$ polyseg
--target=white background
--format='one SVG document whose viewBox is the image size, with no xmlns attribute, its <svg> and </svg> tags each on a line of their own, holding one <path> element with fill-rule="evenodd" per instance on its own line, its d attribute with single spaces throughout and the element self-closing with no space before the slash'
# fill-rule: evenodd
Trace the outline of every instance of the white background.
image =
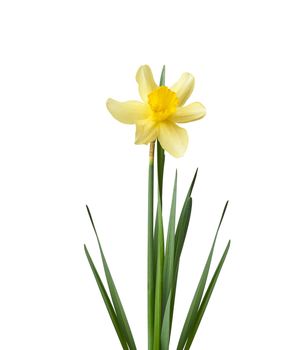
<svg viewBox="0 0 308 350">
<path fill-rule="evenodd" d="M 138 98 L 135 73 L 140 64 L 150 64 L 157 80 L 163 63 L 167 66 L 166 84 L 172 84 L 184 70 L 196 75 L 196 87 L 190 101 L 202 101 L 209 113 L 202 121 L 187 125 L 190 137 L 189 148 L 184 158 L 176 160 L 167 155 L 165 205 L 167 218 L 174 170 L 179 169 L 179 203 L 181 203 L 196 166 L 200 169 L 193 197 L 193 214 L 181 266 L 171 349 L 175 349 L 177 338 L 205 260 L 225 201 L 229 198 L 230 204 L 218 243 L 214 263 L 218 260 L 229 237 L 232 241 L 229 255 L 192 348 L 217 350 L 307 349 L 308 288 L 307 283 L 307 194 L 307 116 L 308 70 L 307 35 L 308 29 L 306 1 L 251 1 L 137 1 L 3 1 L 0 6 L 0 150 L 1 154 L 0 193 L 0 348 L 4 350 L 121 349 L 83 252 L 83 242 L 87 244 L 98 266 L 99 256 L 85 208 L 86 203 L 90 206 L 101 237 L 106 255 L 129 319 L 139 349 L 146 349 L 146 234 L 147 146 L 134 146 L 134 128 L 120 124 L 107 113 L 104 101 L 109 97 L 124 100 Z"/>
</svg>

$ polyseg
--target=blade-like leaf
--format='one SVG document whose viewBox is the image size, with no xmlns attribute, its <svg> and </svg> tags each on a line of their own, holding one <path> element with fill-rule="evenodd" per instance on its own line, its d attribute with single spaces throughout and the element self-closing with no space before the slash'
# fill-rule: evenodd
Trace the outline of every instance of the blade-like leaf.
<svg viewBox="0 0 308 350">
<path fill-rule="evenodd" d="M 162 325 L 161 338 L 161 350 L 169 350 L 170 334 L 171 330 L 170 327 L 171 323 L 170 320 L 170 316 L 171 296 L 171 292 L 169 295 L 165 309 Z"/>
<path fill-rule="evenodd" d="M 199 309 L 198 312 L 195 322 L 192 328 L 189 333 L 187 342 L 185 346 L 185 350 L 189 350 L 193 341 L 201 321 L 209 301 L 220 273 L 230 247 L 231 241 L 229 241 L 227 245 L 220 261 L 213 276 L 206 292 Z"/>
<path fill-rule="evenodd" d="M 198 172 L 197 168 L 186 196 L 182 209 L 179 219 L 176 231 L 175 238 L 175 246 L 174 269 L 174 279 L 172 291 L 171 304 L 171 325 L 172 327 L 173 314 L 175 298 L 176 293 L 177 281 L 179 266 L 180 258 L 183 247 L 185 240 L 189 224 L 191 214 L 192 204 L 192 200 L 191 196 L 192 192 Z"/>
<path fill-rule="evenodd" d="M 158 189 L 158 194 L 161 199 L 162 200 L 163 186 L 164 167 L 165 161 L 165 153 L 158 140 L 157 141 L 157 167 Z M 153 267 L 154 275 L 154 282 L 156 278 L 156 267 L 155 263 L 157 260 L 157 247 L 158 225 L 158 207 L 157 205 L 155 224 L 154 228 L 153 249 L 153 253 L 154 269 Z"/>
<path fill-rule="evenodd" d="M 155 296 L 154 322 L 154 333 L 153 350 L 160 350 L 161 323 L 162 315 L 162 292 L 163 274 L 164 252 L 164 240 L 163 225 L 162 214 L 161 201 L 158 197 L 158 220 L 157 243 L 157 258 L 156 273 Z"/>
<path fill-rule="evenodd" d="M 106 260 L 104 255 L 100 241 L 88 206 L 86 206 L 89 217 L 98 242 L 100 252 L 104 268 L 105 274 L 113 304 L 118 318 L 119 324 L 125 335 L 128 344 L 130 349 L 136 350 L 136 346 L 133 337 L 128 321 L 117 290 L 111 274 Z"/>
<path fill-rule="evenodd" d="M 160 86 L 164 86 L 165 84 L 165 64 L 162 69 L 160 80 Z"/>
<path fill-rule="evenodd" d="M 164 150 L 161 146 L 159 141 L 157 139 L 157 167 L 158 187 L 158 191 L 161 201 L 161 206 L 163 199 L 162 195 L 163 189 L 163 178 L 165 159 L 165 154 Z M 165 84 L 165 64 L 162 69 L 161 75 L 160 78 L 160 86 L 166 85 Z"/>
<path fill-rule="evenodd" d="M 177 286 L 177 281 L 179 268 L 180 252 L 178 249 L 175 254 L 174 265 L 174 278 L 172 291 L 171 306 L 171 325 L 172 327 L 173 314 L 175 298 Z M 183 214 L 181 222 L 181 227 L 183 234 L 183 238 L 184 240 L 187 232 L 191 214 L 192 206 L 192 197 L 191 199 L 190 197 L 188 202 L 186 202 L 185 207 L 183 211 Z"/>
<path fill-rule="evenodd" d="M 163 313 L 167 302 L 167 299 L 170 293 L 172 286 L 173 282 L 174 268 L 174 253 L 175 249 L 174 245 L 175 231 L 176 204 L 177 190 L 177 171 L 175 176 L 173 192 L 169 220 L 168 230 L 167 237 L 166 250 L 164 262 L 163 281 Z"/>
<path fill-rule="evenodd" d="M 176 235 L 177 238 L 175 250 L 175 266 L 178 267 L 180 259 L 181 254 L 186 237 L 187 232 L 188 230 L 191 213 L 192 207 L 192 199 L 190 196 L 187 201 L 185 201 L 177 226 Z"/>
<path fill-rule="evenodd" d="M 199 306 L 202 298 L 206 283 L 209 272 L 210 267 L 215 246 L 216 241 L 219 230 L 227 208 L 228 202 L 227 202 L 224 208 L 215 236 L 211 249 L 204 268 L 200 279 L 195 293 L 187 315 L 180 337 L 177 348 L 178 350 L 183 349 L 189 333 L 191 329 L 195 323 Z"/>
<path fill-rule="evenodd" d="M 161 200 L 157 207 L 154 230 L 153 245 L 153 277 L 155 282 L 156 280 L 157 276 L 157 266 L 158 248 L 159 244 L 158 241 L 159 221 L 159 206 L 160 204 L 160 211 L 162 211 L 162 203 L 163 183 L 164 169 L 165 157 L 165 153 L 158 140 L 157 141 L 157 167 L 158 189 L 158 196 Z M 156 295 L 155 287 L 156 281 L 154 284 L 154 294 Z M 162 224 L 162 217 L 161 219 L 160 218 Z M 153 341 L 151 344 L 152 344 L 153 347 Z M 151 348 L 148 349 L 152 349 L 152 346 Z"/>
<path fill-rule="evenodd" d="M 185 224 L 187 220 L 187 212 L 189 203 L 187 203 L 191 200 L 191 196 L 192 192 L 198 172 L 198 168 L 194 175 L 193 179 L 186 196 L 182 209 L 179 219 L 176 231 L 175 240 L 175 259 L 176 259 L 175 263 L 178 264 L 178 263 L 184 243 L 187 231 L 188 226 L 188 222 L 187 224 Z"/>
<path fill-rule="evenodd" d="M 128 350 L 129 349 L 126 342 L 125 336 L 122 331 L 118 321 L 117 316 L 115 312 L 111 302 L 104 286 L 99 275 L 90 255 L 87 249 L 86 245 L 84 245 L 85 254 L 86 254 L 89 264 L 91 268 L 101 294 L 105 304 L 111 320 L 117 333 L 119 339 L 124 350 Z"/>
</svg>

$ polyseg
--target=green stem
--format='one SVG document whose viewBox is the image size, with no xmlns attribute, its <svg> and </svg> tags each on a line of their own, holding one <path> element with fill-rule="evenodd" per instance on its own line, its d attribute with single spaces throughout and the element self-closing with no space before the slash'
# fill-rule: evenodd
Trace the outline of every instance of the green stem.
<svg viewBox="0 0 308 350">
<path fill-rule="evenodd" d="M 164 238 L 162 218 L 162 197 L 163 177 L 165 156 L 164 151 L 157 139 L 157 166 L 158 188 L 158 200 L 156 221 L 154 233 L 153 230 L 153 173 L 154 151 L 154 143 L 151 143 L 150 153 L 149 184 L 149 191 L 148 234 L 148 316 L 148 350 L 160 350 L 160 338 L 162 311 L 162 280 L 164 253 Z M 163 66 L 160 79 L 160 86 L 165 85 L 165 66 Z"/>
<path fill-rule="evenodd" d="M 162 202 L 163 181 L 164 167 L 165 160 L 165 156 L 164 151 L 159 142 L 158 140 L 157 143 L 157 167 L 158 185 L 158 191 Z"/>
<path fill-rule="evenodd" d="M 153 200 L 154 178 L 154 156 L 155 142 L 150 143 L 149 161 L 148 184 L 148 282 L 147 286 L 148 296 L 148 350 L 153 350 L 154 314 L 154 271 L 153 248 Z"/>
<path fill-rule="evenodd" d="M 156 269 L 156 273 L 155 280 L 156 278 L 155 291 L 155 301 L 154 322 L 154 339 L 153 350 L 160 350 L 161 335 L 162 315 L 162 298 L 163 276 L 164 252 L 164 238 L 162 217 L 162 213 L 161 200 L 160 196 L 158 196 L 158 215 L 157 213 L 158 218 L 157 222 L 158 226 L 157 231 L 157 254 Z"/>
</svg>

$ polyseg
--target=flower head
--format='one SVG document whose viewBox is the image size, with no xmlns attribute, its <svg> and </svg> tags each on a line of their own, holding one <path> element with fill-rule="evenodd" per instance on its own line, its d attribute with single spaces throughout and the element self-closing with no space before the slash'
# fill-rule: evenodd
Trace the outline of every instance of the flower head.
<svg viewBox="0 0 308 350">
<path fill-rule="evenodd" d="M 165 86 L 158 86 L 155 82 L 153 78 L 152 72 L 149 66 L 145 65 L 139 68 L 136 75 L 140 95 L 143 102 L 133 101 L 120 102 L 112 99 L 107 99 L 107 108 L 114 118 L 123 123 L 136 125 L 136 129 L 135 144 L 147 144 L 158 139 L 163 149 L 175 157 L 180 157 L 185 153 L 188 143 L 188 136 L 186 130 L 178 126 L 177 123 L 186 123 L 200 119 L 206 115 L 206 109 L 200 102 L 196 102 L 183 106 L 192 93 L 194 86 L 194 77 L 188 73 L 183 73 L 179 80 L 175 84 L 169 88 Z"/>
</svg>

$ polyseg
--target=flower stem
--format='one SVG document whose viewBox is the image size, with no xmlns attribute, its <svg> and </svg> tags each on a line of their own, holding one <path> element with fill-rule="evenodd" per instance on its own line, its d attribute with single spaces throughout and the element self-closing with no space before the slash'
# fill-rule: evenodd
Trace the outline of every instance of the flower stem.
<svg viewBox="0 0 308 350">
<path fill-rule="evenodd" d="M 155 297 L 154 320 L 154 337 L 153 350 L 160 350 L 161 335 L 162 315 L 162 298 L 163 276 L 164 250 L 164 238 L 162 216 L 162 208 L 160 195 L 158 193 L 158 208 L 157 219 L 158 217 L 157 224 L 157 259 L 156 263 L 155 284 Z"/>
<path fill-rule="evenodd" d="M 148 198 L 148 350 L 158 350 L 160 347 L 161 313 L 162 284 L 162 271 L 164 255 L 164 239 L 162 217 L 162 197 L 163 177 L 165 156 L 164 155 L 164 151 L 157 139 L 157 167 L 158 189 L 158 200 L 155 230 L 153 226 L 153 193 L 154 183 L 153 179 L 154 175 L 154 161 L 155 141 L 150 144 L 149 165 Z M 163 66 L 160 79 L 160 86 L 165 86 L 165 66 Z"/>
<path fill-rule="evenodd" d="M 154 268 L 153 245 L 153 206 L 154 172 L 154 159 L 155 141 L 150 144 L 149 157 L 148 187 L 148 280 L 147 284 L 148 298 L 148 350 L 153 350 L 154 314 L 154 290 L 155 286 L 154 275 Z"/>
</svg>

